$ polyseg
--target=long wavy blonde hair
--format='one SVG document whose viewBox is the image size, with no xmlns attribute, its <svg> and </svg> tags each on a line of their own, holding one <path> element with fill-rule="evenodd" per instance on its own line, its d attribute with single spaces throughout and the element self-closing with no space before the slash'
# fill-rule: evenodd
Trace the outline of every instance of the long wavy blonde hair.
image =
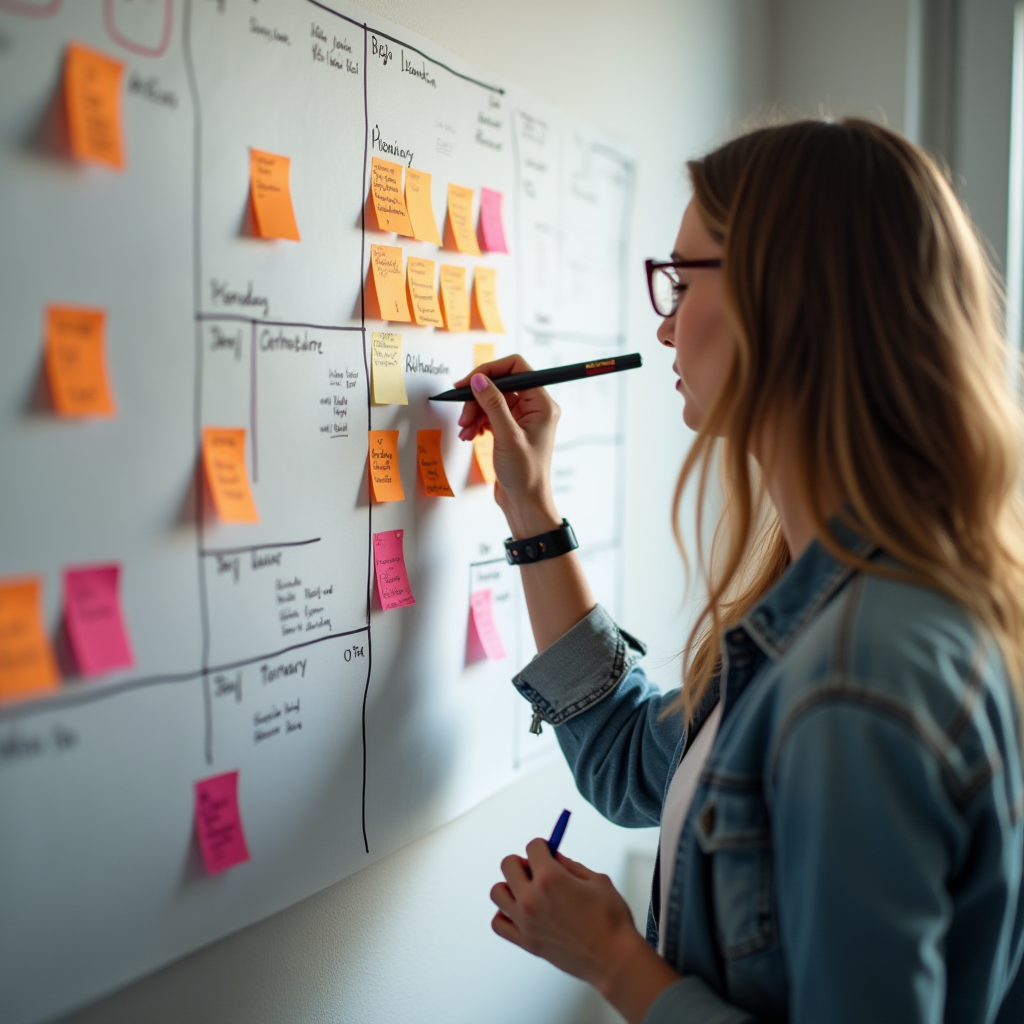
<svg viewBox="0 0 1024 1024">
<path fill-rule="evenodd" d="M 866 573 L 888 573 L 848 552 L 830 533 L 822 486 L 852 510 L 849 524 L 903 564 L 905 576 L 940 591 L 969 611 L 993 635 L 1005 658 L 1020 708 L 1024 708 L 1024 428 L 1014 389 L 1016 358 L 1002 338 L 1001 290 L 981 245 L 942 171 L 927 154 L 891 130 L 861 119 L 800 121 L 753 130 L 688 165 L 695 201 L 706 229 L 725 249 L 722 272 L 738 350 L 730 374 L 700 427 L 677 482 L 672 518 L 679 543 L 679 506 L 687 486 L 697 477 L 697 546 L 708 598 L 687 642 L 681 707 L 689 720 L 720 664 L 721 637 L 771 589 L 790 563 L 786 542 L 749 450 L 777 402 L 796 418 L 798 477 L 821 541 L 832 554 Z M 704 543 L 710 469 L 717 461 L 723 472 L 723 508 L 709 545 Z"/>
</svg>

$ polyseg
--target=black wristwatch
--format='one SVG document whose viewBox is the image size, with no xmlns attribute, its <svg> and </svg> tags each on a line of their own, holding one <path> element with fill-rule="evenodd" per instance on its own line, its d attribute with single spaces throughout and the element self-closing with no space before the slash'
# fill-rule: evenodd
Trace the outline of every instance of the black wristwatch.
<svg viewBox="0 0 1024 1024">
<path fill-rule="evenodd" d="M 561 526 L 549 532 L 535 536 L 514 541 L 510 536 L 505 542 L 506 559 L 510 565 L 523 565 L 558 556 L 574 550 L 579 546 L 575 535 L 568 521 L 563 518 Z"/>
</svg>

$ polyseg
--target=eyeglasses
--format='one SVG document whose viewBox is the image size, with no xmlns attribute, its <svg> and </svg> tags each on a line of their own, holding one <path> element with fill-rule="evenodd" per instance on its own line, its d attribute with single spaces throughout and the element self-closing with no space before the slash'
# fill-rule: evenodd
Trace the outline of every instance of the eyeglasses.
<svg viewBox="0 0 1024 1024">
<path fill-rule="evenodd" d="M 686 288 L 680 283 L 676 271 L 680 269 L 704 269 L 721 268 L 722 260 L 718 258 L 713 259 L 657 261 L 649 259 L 645 261 L 648 286 L 651 300 L 656 313 L 663 318 L 671 317 L 677 310 L 681 293 Z"/>
</svg>

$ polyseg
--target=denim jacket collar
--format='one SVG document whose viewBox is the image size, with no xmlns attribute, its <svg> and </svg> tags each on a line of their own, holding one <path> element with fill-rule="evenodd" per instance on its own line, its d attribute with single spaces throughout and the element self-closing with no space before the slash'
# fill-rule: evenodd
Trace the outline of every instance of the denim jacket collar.
<svg viewBox="0 0 1024 1024">
<path fill-rule="evenodd" d="M 790 565 L 780 580 L 764 599 L 742 620 L 741 627 L 765 654 L 774 661 L 783 655 L 800 631 L 856 571 L 830 553 L 818 539 L 814 539 L 797 560 Z M 869 557 L 878 549 L 876 544 L 865 539 L 837 514 L 829 522 L 830 531 L 840 545 L 862 560 Z"/>
</svg>

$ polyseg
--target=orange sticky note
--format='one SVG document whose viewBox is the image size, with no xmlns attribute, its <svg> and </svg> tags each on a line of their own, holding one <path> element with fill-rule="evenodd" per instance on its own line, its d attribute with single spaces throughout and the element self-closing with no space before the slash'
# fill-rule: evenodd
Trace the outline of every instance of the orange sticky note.
<svg viewBox="0 0 1024 1024">
<path fill-rule="evenodd" d="M 118 169 L 124 168 L 120 99 L 123 64 L 79 43 L 72 43 L 67 50 L 64 74 L 64 91 L 71 155 L 78 160 L 97 162 Z"/>
<path fill-rule="evenodd" d="M 497 479 L 493 461 L 494 443 L 494 437 L 492 431 L 488 430 L 477 435 L 473 440 L 474 459 L 478 470 L 484 482 L 491 484 L 495 483 Z"/>
<path fill-rule="evenodd" d="M 371 262 L 371 270 L 369 282 L 373 294 L 369 295 L 368 312 L 372 314 L 378 314 L 381 320 L 392 321 L 411 322 L 402 267 L 402 248 L 372 244 L 370 248 Z"/>
<path fill-rule="evenodd" d="M 497 269 L 477 266 L 474 271 L 473 302 L 473 314 L 483 325 L 485 330 L 491 333 L 505 333 L 498 306 L 497 291 Z"/>
<path fill-rule="evenodd" d="M 245 428 L 231 428 L 205 427 L 203 431 L 203 458 L 207 479 L 220 520 L 227 523 L 254 523 L 259 521 L 249 483 L 245 460 Z"/>
<path fill-rule="evenodd" d="M 259 236 L 268 239 L 283 239 L 301 241 L 294 214 L 290 189 L 290 158 L 251 148 L 250 155 L 251 194 L 255 225 Z"/>
<path fill-rule="evenodd" d="M 42 580 L 32 577 L 0 579 L 0 701 L 54 689 L 60 684 L 57 664 L 43 625 L 41 613 Z"/>
<path fill-rule="evenodd" d="M 417 324 L 438 327 L 444 326 L 435 285 L 435 261 L 410 256 L 407 260 L 407 279 L 410 303 L 412 314 Z"/>
<path fill-rule="evenodd" d="M 493 361 L 495 357 L 495 343 L 485 342 L 474 343 L 473 350 L 473 363 L 474 367 Z"/>
<path fill-rule="evenodd" d="M 441 450 L 441 430 L 437 429 L 417 430 L 417 452 L 419 468 L 423 485 L 428 496 L 445 496 L 454 497 L 445 472 Z"/>
<path fill-rule="evenodd" d="M 369 432 L 369 467 L 371 483 L 375 500 L 379 502 L 404 500 L 404 492 L 401 481 L 398 454 L 399 430 L 378 430 Z"/>
<path fill-rule="evenodd" d="M 92 416 L 114 416 L 115 410 L 108 383 L 105 362 L 105 311 L 74 307 L 50 306 L 47 310 L 47 333 L 45 351 L 46 374 L 55 410 L 61 416 L 69 417 Z"/>
<path fill-rule="evenodd" d="M 473 224 L 472 208 L 473 204 L 473 190 L 453 184 L 448 185 L 448 215 L 445 246 L 456 249 L 460 252 L 473 255 L 480 255 L 480 250 Z"/>
<path fill-rule="evenodd" d="M 432 176 L 428 173 L 408 168 L 406 172 L 405 185 L 405 199 L 415 238 L 441 246 L 442 242 L 437 226 L 432 205 L 431 190 Z"/>
<path fill-rule="evenodd" d="M 442 311 L 446 327 L 450 331 L 467 331 L 470 326 L 470 305 L 466 282 L 466 269 L 462 267 L 442 264 L 440 271 L 440 286 Z"/>
<path fill-rule="evenodd" d="M 414 231 L 402 192 L 402 166 L 373 156 L 371 174 L 371 195 L 379 226 L 384 231 L 394 231 L 401 235 L 412 236 Z"/>
</svg>

